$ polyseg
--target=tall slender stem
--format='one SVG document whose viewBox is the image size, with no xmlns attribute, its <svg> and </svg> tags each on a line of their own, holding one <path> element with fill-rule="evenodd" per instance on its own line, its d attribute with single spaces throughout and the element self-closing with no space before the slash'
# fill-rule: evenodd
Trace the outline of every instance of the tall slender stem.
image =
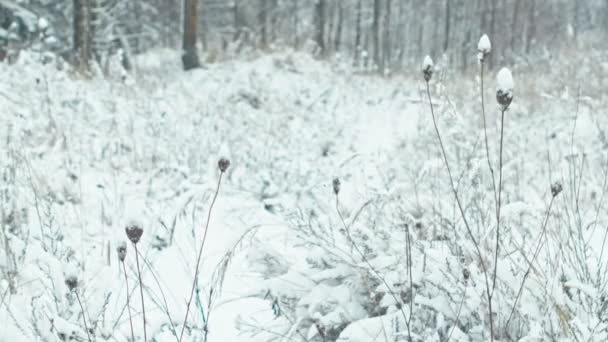
<svg viewBox="0 0 608 342">
<path fill-rule="evenodd" d="M 193 297 L 200 264 L 202 258 L 203 250 L 209 226 L 212 210 L 216 201 L 220 188 L 222 177 L 224 172 L 221 172 L 218 181 L 215 193 L 213 198 L 208 212 L 208 216 L 202 241 L 200 246 L 196 265 L 192 284 L 190 296 L 187 303 L 187 308 L 179 339 L 180 342 L 182 341 L 183 335 L 187 321 L 190 307 Z"/>
<path fill-rule="evenodd" d="M 129 317 L 130 326 L 132 338 L 132 341 L 135 341 L 133 324 L 132 320 L 132 316 L 130 306 L 130 291 L 128 281 L 127 273 L 125 263 L 123 260 L 121 263 L 122 263 L 125 278 L 125 282 L 127 290 L 126 292 L 127 298 L 127 305 Z"/>
<path fill-rule="evenodd" d="M 444 161 L 448 174 L 452 191 L 469 237 L 473 243 L 485 278 L 486 294 L 488 301 L 488 305 L 490 329 L 490 341 L 493 342 L 494 334 L 493 318 L 492 313 L 492 296 L 490 288 L 487 269 L 478 243 L 473 234 L 465 214 L 464 208 L 460 199 L 451 171 L 442 139 L 439 131 L 434 112 L 430 90 L 430 86 L 428 81 L 426 81 L 426 88 L 434 126 L 441 150 Z"/>
<path fill-rule="evenodd" d="M 487 125 L 485 112 L 484 91 L 484 63 L 482 60 L 480 67 L 480 78 L 481 82 L 480 89 L 481 105 L 484 130 L 485 145 L 486 153 L 486 157 L 489 169 L 491 174 L 493 189 L 494 199 L 496 203 L 498 202 L 497 197 L 496 182 L 495 184 L 494 170 L 492 166 L 489 149 L 489 146 L 487 130 Z"/>
<path fill-rule="evenodd" d="M 146 324 L 146 315 L 144 302 L 143 285 L 140 268 L 139 263 L 138 252 L 136 243 L 134 243 L 135 252 L 136 256 L 136 264 L 138 272 L 139 283 L 140 287 L 140 291 L 142 307 L 143 319 L 144 341 L 146 342 L 148 341 L 147 337 Z"/>
<path fill-rule="evenodd" d="M 84 324 L 85 328 L 88 338 L 89 342 L 93 341 L 92 340 L 90 335 L 89 330 L 86 319 L 85 311 L 79 296 L 78 291 L 74 291 L 75 294 L 78 302 L 81 309 Z"/>
<path fill-rule="evenodd" d="M 495 262 L 494 265 L 492 295 L 493 295 L 496 286 L 497 268 L 498 259 L 499 255 L 500 237 L 500 227 L 501 205 L 502 183 L 503 150 L 504 130 L 504 120 L 505 112 L 506 108 L 503 107 L 501 115 L 501 131 L 500 140 L 499 163 L 499 172 L 498 195 L 496 212 L 496 222 L 497 220 L 496 233 Z"/>
<path fill-rule="evenodd" d="M 556 194 L 551 199 L 546 213 L 541 232 L 539 236 L 537 245 L 530 261 L 529 262 L 528 267 L 524 275 L 519 289 L 516 298 L 514 302 L 509 316 L 504 327 L 506 333 L 513 315 L 518 302 L 521 296 L 524 286 L 526 280 L 531 270 L 533 264 L 541 249 L 543 240 L 543 236 L 545 235 L 548 221 L 550 213 Z"/>
</svg>

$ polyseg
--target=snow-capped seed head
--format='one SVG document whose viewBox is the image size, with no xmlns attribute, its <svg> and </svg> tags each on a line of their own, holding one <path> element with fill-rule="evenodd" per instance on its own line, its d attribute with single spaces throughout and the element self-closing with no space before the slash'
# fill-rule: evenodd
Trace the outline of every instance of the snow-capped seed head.
<svg viewBox="0 0 608 342">
<path fill-rule="evenodd" d="M 551 185 L 551 192 L 553 197 L 555 197 L 563 190 L 563 186 L 562 185 L 560 182 L 555 182 L 555 183 Z"/>
<path fill-rule="evenodd" d="M 117 249 L 117 251 L 118 257 L 121 262 L 124 262 L 125 258 L 126 258 L 127 248 L 126 242 L 122 241 L 118 244 Z"/>
<path fill-rule="evenodd" d="M 478 54 L 478 59 L 482 62 L 483 62 L 485 58 L 491 51 L 491 43 L 489 37 L 485 33 L 480 39 L 478 43 L 478 47 L 477 48 L 479 53 Z"/>
<path fill-rule="evenodd" d="M 513 98 L 513 92 L 514 84 L 511 72 L 508 68 L 503 67 L 497 74 L 497 82 L 496 97 L 497 101 L 503 108 L 503 110 L 506 110 L 510 104 Z"/>
<path fill-rule="evenodd" d="M 221 172 L 226 172 L 226 171 L 230 165 L 230 161 L 228 159 L 224 158 L 220 158 L 218 162 L 218 167 Z"/>
<path fill-rule="evenodd" d="M 422 70 L 424 77 L 425 81 L 429 82 L 432 76 L 433 72 L 433 68 L 434 66 L 433 61 L 430 56 L 426 55 L 423 61 Z"/>
<path fill-rule="evenodd" d="M 78 286 L 78 280 L 76 276 L 72 275 L 68 276 L 67 276 L 65 280 L 65 283 L 69 290 L 71 291 L 75 290 Z"/>
<path fill-rule="evenodd" d="M 126 225 L 125 230 L 128 238 L 133 244 L 137 244 L 143 234 L 143 230 L 142 225 L 134 221 L 133 221 Z"/>
<path fill-rule="evenodd" d="M 334 194 L 337 195 L 339 194 L 341 186 L 341 182 L 340 182 L 339 178 L 334 178 L 332 182 Z"/>
</svg>

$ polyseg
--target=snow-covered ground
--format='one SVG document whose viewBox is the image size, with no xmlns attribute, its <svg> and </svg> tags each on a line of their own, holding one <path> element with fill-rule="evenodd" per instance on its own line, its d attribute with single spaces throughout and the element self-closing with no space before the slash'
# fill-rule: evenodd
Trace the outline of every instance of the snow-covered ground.
<svg viewBox="0 0 608 342">
<path fill-rule="evenodd" d="M 128 289 L 115 248 L 127 238 L 123 228 L 134 219 L 144 227 L 140 248 L 148 340 L 175 341 L 181 329 L 198 250 L 219 175 L 217 160 L 225 156 L 231 161 L 211 217 L 199 278 L 197 301 L 191 306 L 186 339 L 204 341 L 203 321 L 209 314 L 208 341 L 407 341 L 406 317 L 414 293 L 410 333 L 417 341 L 488 341 L 487 304 L 481 268 L 456 208 L 433 127 L 422 71 L 390 78 L 356 74 L 345 65 L 316 61 L 305 54 L 285 52 L 215 64 L 189 73 L 181 72 L 176 52 L 162 51 L 140 57 L 134 78 L 85 80 L 24 54 L 17 65 L 0 64 L 0 109 L 3 229 L 0 259 L 0 341 L 56 341 L 62 333 L 87 341 L 78 304 L 64 282 L 67 269 L 76 268 L 87 321 L 97 341 L 129 341 L 131 334 L 125 298 L 130 293 L 135 335 L 143 341 L 141 306 L 133 245 L 127 247 Z M 514 69 L 514 99 L 506 116 L 502 234 L 494 312 L 499 340 L 567 340 L 604 341 L 607 337 L 605 224 L 605 100 L 587 96 L 555 75 L 555 81 L 531 83 L 529 69 Z M 489 267 L 492 271 L 495 236 L 494 206 L 484 144 L 478 80 L 438 69 L 430 84 L 439 126 L 467 213 Z M 494 99 L 495 73 L 487 72 L 485 97 L 491 159 L 497 169 L 500 110 Z M 543 242 L 508 331 L 505 325 L 537 240 Z M 549 184 L 561 180 L 565 190 L 553 203 Z M 336 177 L 342 182 L 337 204 L 331 181 Z M 546 233 L 541 228 L 551 202 Z M 408 233 L 412 242 L 411 253 L 405 253 Z M 412 280 L 407 266 L 411 254 Z"/>
</svg>

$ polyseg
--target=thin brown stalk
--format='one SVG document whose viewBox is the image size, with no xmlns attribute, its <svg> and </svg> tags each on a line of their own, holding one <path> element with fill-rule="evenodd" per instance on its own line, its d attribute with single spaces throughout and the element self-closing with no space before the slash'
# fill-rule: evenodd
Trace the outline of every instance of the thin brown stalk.
<svg viewBox="0 0 608 342">
<path fill-rule="evenodd" d="M 498 258 L 499 254 L 500 238 L 500 227 L 501 205 L 502 183 L 503 156 L 504 125 L 504 120 L 506 107 L 503 107 L 501 115 L 501 129 L 500 140 L 499 163 L 499 172 L 498 195 L 496 211 L 496 219 L 497 223 L 496 230 L 496 244 L 495 251 L 493 279 L 492 286 L 492 290 L 491 294 L 493 295 L 496 286 L 497 268 Z"/>
<path fill-rule="evenodd" d="M 78 291 L 74 291 L 75 294 L 80 307 L 81 308 L 81 312 L 83 317 L 83 321 L 88 338 L 88 341 L 91 342 L 92 340 L 89 331 L 86 319 L 85 311 L 79 296 Z"/>
<path fill-rule="evenodd" d="M 480 68 L 480 77 L 481 83 L 480 87 L 481 103 L 483 123 L 484 131 L 485 145 L 486 153 L 486 157 L 489 169 L 491 174 L 493 189 L 494 199 L 496 203 L 498 202 L 497 197 L 496 182 L 495 184 L 494 170 L 492 166 L 489 149 L 489 146 L 487 130 L 487 126 L 485 110 L 484 93 L 484 64 L 482 60 Z"/>
<path fill-rule="evenodd" d="M 219 192 L 223 174 L 225 172 L 221 172 L 218 181 L 215 193 L 213 198 L 208 212 L 208 216 L 202 241 L 200 246 L 193 279 L 190 296 L 187 302 L 186 312 L 180 335 L 179 342 L 182 342 L 183 335 L 187 322 L 189 311 L 190 306 L 193 298 L 194 292 L 196 285 L 196 280 L 198 276 L 198 273 L 205 243 L 206 239 L 213 207 L 216 201 Z"/>
<path fill-rule="evenodd" d="M 146 317 L 144 301 L 143 286 L 143 285 L 139 263 L 139 259 L 138 255 L 139 253 L 137 249 L 137 244 L 133 243 L 135 249 L 136 259 L 136 264 L 138 272 L 138 274 L 140 289 L 141 301 L 142 305 L 143 321 L 144 341 L 148 341 L 147 337 L 146 322 Z"/>
<path fill-rule="evenodd" d="M 426 81 L 426 88 L 434 126 L 439 143 L 443 158 L 448 174 L 452 191 L 469 237 L 473 243 L 485 278 L 486 294 L 488 301 L 488 306 L 490 325 L 490 341 L 493 342 L 494 335 L 494 331 L 492 311 L 492 296 L 489 283 L 488 274 L 480 248 L 478 243 L 473 234 L 465 214 L 464 208 L 457 191 L 447 157 L 447 154 L 439 131 L 434 112 L 430 90 L 430 86 L 428 81 Z"/>
<path fill-rule="evenodd" d="M 130 326 L 132 338 L 132 341 L 135 341 L 133 324 L 131 311 L 130 306 L 130 298 L 129 289 L 128 278 L 125 263 L 124 261 L 121 261 L 123 268 L 125 278 L 125 282 L 127 290 L 126 292 L 127 296 L 127 305 L 129 317 Z"/>
<path fill-rule="evenodd" d="M 531 260 L 529 262 L 528 267 L 524 275 L 516 297 L 514 302 L 509 316 L 504 327 L 506 333 L 513 315 L 518 302 L 522 294 L 525 282 L 531 270 L 533 264 L 541 249 L 543 241 L 543 236 L 545 235 L 548 221 L 550 213 L 555 197 L 556 196 L 552 196 L 551 200 L 547 209 L 541 232 L 541 233 L 538 239 L 538 242 Z"/>
</svg>

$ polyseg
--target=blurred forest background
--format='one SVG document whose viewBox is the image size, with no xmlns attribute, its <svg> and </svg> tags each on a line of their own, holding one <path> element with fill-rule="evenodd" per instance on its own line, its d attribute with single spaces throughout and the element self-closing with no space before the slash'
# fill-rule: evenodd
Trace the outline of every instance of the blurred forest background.
<svg viewBox="0 0 608 342">
<path fill-rule="evenodd" d="M 419 62 L 421 56 L 429 52 L 434 56 L 442 56 L 453 68 L 465 71 L 476 63 L 470 52 L 483 32 L 490 36 L 494 47 L 489 62 L 490 67 L 505 63 L 523 62 L 548 57 L 556 51 L 565 52 L 585 46 L 601 46 L 608 31 L 608 0 L 0 0 L 0 60 L 16 57 L 21 49 L 31 48 L 61 56 L 83 70 L 90 70 L 90 60 L 103 68 L 110 56 L 120 54 L 124 67 L 129 70 L 131 56 L 159 47 L 183 49 L 182 60 L 185 70 L 250 51 L 290 48 L 308 51 L 322 58 L 338 58 L 362 69 L 389 74 Z"/>
</svg>

